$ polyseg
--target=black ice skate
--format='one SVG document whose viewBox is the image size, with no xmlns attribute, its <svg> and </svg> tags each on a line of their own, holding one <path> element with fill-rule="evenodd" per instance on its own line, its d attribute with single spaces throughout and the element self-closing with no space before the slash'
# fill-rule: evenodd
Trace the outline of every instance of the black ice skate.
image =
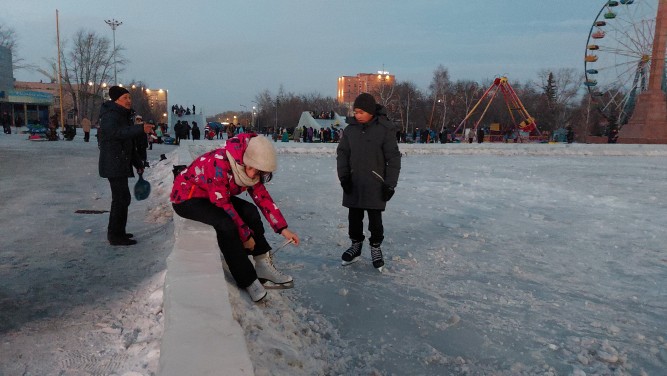
<svg viewBox="0 0 667 376">
<path fill-rule="evenodd" d="M 343 253 L 341 257 L 343 266 L 351 264 L 359 260 L 361 255 L 362 242 L 352 241 L 351 246 Z"/>
<path fill-rule="evenodd" d="M 382 251 L 380 247 L 380 244 L 371 244 L 371 253 L 372 263 L 375 268 L 381 273 L 382 273 L 384 265 L 384 263 Z"/>
</svg>

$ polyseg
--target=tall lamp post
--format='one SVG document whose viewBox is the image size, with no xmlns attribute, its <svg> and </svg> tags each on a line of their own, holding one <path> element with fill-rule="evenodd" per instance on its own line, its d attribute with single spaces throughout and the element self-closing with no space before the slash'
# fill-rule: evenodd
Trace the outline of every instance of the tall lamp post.
<svg viewBox="0 0 667 376">
<path fill-rule="evenodd" d="M 253 112 L 254 116 L 253 125 L 258 129 L 256 130 L 260 133 L 262 133 L 260 121 L 259 116 L 260 115 L 259 110 L 259 103 L 256 101 L 251 101 L 257 106 L 253 106 Z"/>
<path fill-rule="evenodd" d="M 114 84 L 116 85 L 118 84 L 117 79 L 116 58 L 116 51 L 115 34 L 116 28 L 121 25 L 122 25 L 122 22 L 114 19 L 110 19 L 112 20 L 105 20 L 105 23 L 109 25 L 111 27 L 113 34 L 113 49 L 114 71 Z"/>
<path fill-rule="evenodd" d="M 254 106 L 253 105 L 252 110 L 251 127 L 253 131 L 256 131 L 256 120 L 255 122 L 257 112 L 256 111 L 256 107 Z M 261 132 L 262 131 L 258 132 L 261 133 Z"/>
<path fill-rule="evenodd" d="M 245 111 L 241 110 L 239 117 L 239 121 L 241 121 L 243 117 L 243 112 Z M 243 108 L 247 111 L 248 107 L 242 104 L 239 106 Z"/>
</svg>

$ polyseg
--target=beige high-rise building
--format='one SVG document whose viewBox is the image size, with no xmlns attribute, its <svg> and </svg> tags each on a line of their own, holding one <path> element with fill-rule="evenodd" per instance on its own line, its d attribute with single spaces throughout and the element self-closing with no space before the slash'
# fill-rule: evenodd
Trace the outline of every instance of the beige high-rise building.
<svg viewBox="0 0 667 376">
<path fill-rule="evenodd" d="M 373 95 L 377 98 L 379 94 L 395 84 L 395 76 L 386 71 L 379 71 L 376 73 L 360 73 L 355 76 L 342 76 L 338 78 L 337 91 L 337 99 L 339 103 L 344 103 L 351 107 L 357 95 L 365 92 Z"/>
</svg>

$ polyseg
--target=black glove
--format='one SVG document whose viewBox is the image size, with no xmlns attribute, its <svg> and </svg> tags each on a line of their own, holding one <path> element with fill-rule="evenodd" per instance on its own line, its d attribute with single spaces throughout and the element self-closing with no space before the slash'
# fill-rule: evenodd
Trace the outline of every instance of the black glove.
<svg viewBox="0 0 667 376">
<path fill-rule="evenodd" d="M 340 179 L 340 183 L 342 188 L 343 188 L 344 193 L 349 194 L 352 192 L 352 183 L 350 178 L 349 177 L 345 177 Z"/>
<path fill-rule="evenodd" d="M 394 187 L 392 187 L 386 184 L 383 184 L 382 191 L 382 200 L 385 201 L 385 202 L 390 200 L 394 194 L 395 192 Z"/>
</svg>

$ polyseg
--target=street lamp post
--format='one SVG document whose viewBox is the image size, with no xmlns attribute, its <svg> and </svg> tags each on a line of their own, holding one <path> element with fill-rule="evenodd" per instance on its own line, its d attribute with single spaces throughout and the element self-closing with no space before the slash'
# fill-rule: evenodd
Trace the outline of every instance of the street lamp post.
<svg viewBox="0 0 667 376">
<path fill-rule="evenodd" d="M 256 108 L 254 105 L 252 108 L 251 129 L 252 127 L 253 131 L 255 131 L 256 124 L 255 118 L 256 120 Z M 258 132 L 261 133 L 261 132 L 262 131 Z"/>
<path fill-rule="evenodd" d="M 241 110 L 239 117 L 239 121 L 241 121 L 243 117 L 243 112 L 245 111 Z M 242 104 L 239 106 L 243 108 L 247 111 L 245 112 L 247 112 L 248 107 Z"/>
<path fill-rule="evenodd" d="M 254 114 L 253 125 L 258 129 L 256 130 L 260 133 L 262 133 L 260 121 L 259 116 L 259 103 L 255 101 L 251 101 L 257 106 L 253 106 L 253 116 Z"/>
<path fill-rule="evenodd" d="M 110 20 L 105 20 L 105 23 L 109 25 L 111 27 L 113 35 L 113 49 L 114 71 L 114 84 L 117 85 L 118 83 L 117 78 L 116 57 L 116 53 L 115 32 L 117 27 L 123 24 L 121 23 L 123 22 L 112 19 Z"/>
</svg>

